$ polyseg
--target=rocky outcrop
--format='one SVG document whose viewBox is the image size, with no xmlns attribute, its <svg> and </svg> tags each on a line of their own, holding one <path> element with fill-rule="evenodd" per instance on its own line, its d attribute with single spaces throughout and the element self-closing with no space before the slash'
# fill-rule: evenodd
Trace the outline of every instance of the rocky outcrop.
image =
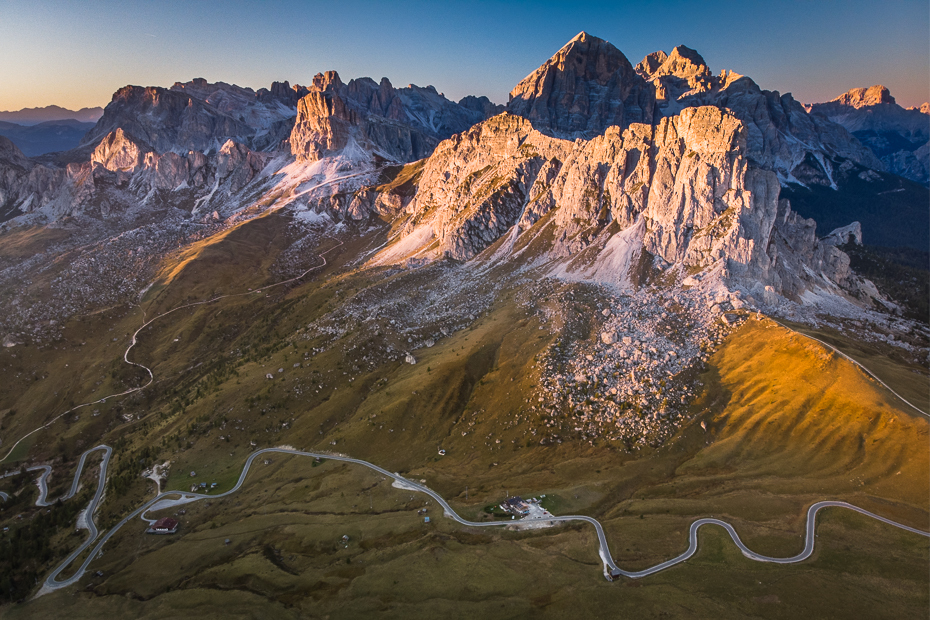
<svg viewBox="0 0 930 620">
<path fill-rule="evenodd" d="M 291 151 L 299 161 L 315 161 L 332 152 L 344 149 L 352 143 L 385 159 L 401 162 L 408 162 L 428 156 L 440 141 L 466 129 L 498 110 L 485 98 L 470 98 L 460 105 L 448 100 L 431 86 L 423 87 L 413 85 L 397 90 L 386 77 L 377 83 L 369 78 L 354 79 L 345 85 L 335 71 L 315 76 L 309 92 L 298 102 L 297 117 L 290 138 Z"/>
<path fill-rule="evenodd" d="M 32 163 L 11 140 L 0 135 L 0 164 L 6 168 L 16 168 L 24 170 L 32 167 Z"/>
<path fill-rule="evenodd" d="M 656 125 L 632 124 L 624 130 L 611 126 L 604 134 L 587 141 L 570 141 L 546 136 L 525 119 L 509 114 L 497 116 L 441 143 L 425 163 L 415 197 L 405 210 L 407 220 L 400 234 L 375 259 L 376 263 L 402 262 L 415 256 L 469 260 L 488 252 L 497 259 L 512 256 L 550 264 L 554 274 L 626 287 L 633 286 L 642 257 L 650 257 L 652 268 L 672 274 L 718 272 L 733 285 L 750 290 L 759 286 L 796 298 L 811 288 L 858 292 L 858 280 L 850 273 L 845 253 L 816 239 L 814 222 L 798 217 L 779 196 L 780 186 L 776 174 L 759 166 L 749 157 L 751 133 L 740 119 L 715 107 L 688 108 Z M 532 251 L 521 239 L 532 239 Z"/>
<path fill-rule="evenodd" d="M 853 89 L 831 101 L 808 106 L 812 116 L 828 119 L 844 127 L 864 144 L 880 159 L 886 170 L 926 185 L 930 184 L 930 157 L 928 151 L 930 140 L 930 117 L 920 109 L 906 109 L 898 105 L 888 89 L 880 85 Z"/>
<path fill-rule="evenodd" d="M 875 85 L 867 88 L 854 88 L 850 90 L 831 101 L 841 107 L 846 108 L 860 109 L 865 107 L 869 107 L 881 104 L 895 104 L 896 102 L 894 98 L 886 87 L 882 85 Z"/>
<path fill-rule="evenodd" d="M 846 226 L 835 229 L 823 238 L 821 242 L 828 245 L 840 246 L 849 243 L 853 243 L 856 245 L 862 245 L 862 231 L 860 222 L 853 222 Z"/>
<path fill-rule="evenodd" d="M 87 133 L 81 144 L 94 147 L 106 136 L 119 129 L 146 143 L 157 152 L 178 151 L 216 152 L 228 138 L 258 148 L 280 148 L 280 138 L 276 143 L 267 139 L 268 132 L 282 134 L 277 124 L 287 120 L 287 131 L 297 110 L 286 106 L 287 99 L 259 98 L 252 90 L 223 83 L 209 83 L 201 78 L 187 83 L 177 83 L 170 88 L 127 86 L 117 91 L 94 128 Z"/>
<path fill-rule="evenodd" d="M 91 163 L 100 165 L 113 172 L 134 172 L 141 167 L 145 162 L 147 154 L 152 152 L 152 148 L 127 134 L 122 128 L 118 128 L 103 138 L 95 149 L 91 157 Z"/>
<path fill-rule="evenodd" d="M 230 191 L 237 192 L 249 184 L 264 168 L 269 158 L 266 154 L 253 151 L 244 145 L 237 143 L 230 139 L 222 146 L 216 158 L 216 174 L 218 179 L 226 182 Z"/>
<path fill-rule="evenodd" d="M 33 209 L 42 207 L 54 200 L 61 192 L 66 179 L 66 171 L 37 164 L 24 156 L 22 152 L 7 138 L 0 136 L 0 223 Z"/>
<path fill-rule="evenodd" d="M 822 117 L 810 116 L 801 104 L 790 95 L 762 89 L 748 77 L 725 71 L 714 77 L 704 60 L 696 51 L 684 46 L 677 46 L 668 56 L 663 52 L 649 55 L 637 65 L 637 71 L 656 88 L 657 109 L 661 115 L 672 116 L 689 107 L 711 105 L 724 109 L 741 120 L 747 129 L 748 156 L 777 173 L 781 182 L 835 186 L 835 168 L 838 159 L 848 159 L 870 168 L 882 169 L 883 165 L 873 154 L 843 128 Z"/>
<path fill-rule="evenodd" d="M 538 131 L 557 137 L 572 139 L 578 137 L 590 138 L 603 132 L 610 126 L 626 127 L 631 123 L 652 123 L 655 100 L 653 89 L 637 73 L 622 52 L 606 41 L 582 32 L 570 41 L 550 59 L 523 80 L 511 91 L 507 111 L 528 119 Z"/>
<path fill-rule="evenodd" d="M 458 105 L 469 110 L 476 112 L 484 119 L 492 117 L 505 111 L 505 106 L 493 103 L 485 96 L 476 97 L 476 96 L 469 95 L 459 100 Z"/>
<path fill-rule="evenodd" d="M 296 108 L 298 101 L 310 91 L 307 88 L 296 84 L 292 88 L 287 80 L 283 82 L 273 82 L 270 89 L 260 88 L 256 93 L 256 98 L 263 103 L 268 104 L 278 102 L 290 108 Z"/>
</svg>

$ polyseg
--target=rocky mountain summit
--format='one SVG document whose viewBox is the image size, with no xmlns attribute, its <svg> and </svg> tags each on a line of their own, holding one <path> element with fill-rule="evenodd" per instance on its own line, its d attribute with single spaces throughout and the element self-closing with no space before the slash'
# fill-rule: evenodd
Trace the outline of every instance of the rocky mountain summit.
<svg viewBox="0 0 930 620">
<path fill-rule="evenodd" d="M 576 137 L 589 138 L 601 134 L 610 126 L 626 127 L 631 123 L 653 123 L 655 100 L 653 91 L 636 72 L 621 51 L 606 41 L 582 32 L 570 41 L 550 59 L 519 83 L 511 92 L 507 110 L 511 113 L 529 119 L 538 130 L 553 136 L 571 139 Z"/>
<path fill-rule="evenodd" d="M 290 138 L 291 151 L 299 161 L 315 161 L 330 153 L 344 149 L 352 142 L 385 160 L 407 162 L 427 157 L 440 141 L 464 130 L 500 110 L 485 98 L 467 97 L 458 104 L 448 100 L 432 86 L 420 87 L 412 85 L 397 90 L 386 77 L 378 83 L 369 78 L 354 79 L 345 85 L 336 72 L 330 71 L 315 77 L 309 93 L 298 102 L 297 116 Z"/>
<path fill-rule="evenodd" d="M 867 88 L 855 88 L 829 102 L 807 105 L 812 117 L 826 118 L 844 127 L 873 152 L 881 161 L 885 170 L 925 185 L 930 184 L 930 104 L 925 104 L 919 108 L 906 109 L 898 105 L 888 89 L 880 84 Z"/>
<path fill-rule="evenodd" d="M 762 89 L 751 79 L 731 71 L 721 71 L 719 75 L 713 75 L 698 51 L 679 45 L 669 54 L 658 52 L 647 56 L 637 66 L 638 72 L 656 88 L 657 109 L 663 116 L 673 115 L 688 107 L 710 105 L 726 110 L 741 120 L 747 129 L 749 157 L 778 173 L 779 181 L 831 186 L 835 184 L 836 168 L 844 159 L 869 168 L 881 168 L 881 164 L 874 155 L 841 127 L 822 118 L 810 116 L 801 104 L 790 95 Z"/>
<path fill-rule="evenodd" d="M 159 153 L 195 151 L 215 153 L 226 140 L 231 139 L 259 150 L 277 149 L 282 138 L 286 137 L 289 123 L 279 123 L 295 116 L 297 110 L 286 105 L 287 99 L 259 99 L 254 91 L 223 83 L 210 84 L 201 78 L 188 83 L 176 83 L 172 88 L 127 86 L 117 91 L 94 128 L 88 132 L 81 145 L 93 148 L 104 138 L 118 129 L 143 141 Z"/>
<path fill-rule="evenodd" d="M 661 118 L 675 116 L 688 107 L 713 106 L 726 110 L 741 120 L 746 128 L 750 157 L 776 172 L 781 182 L 834 186 L 835 169 L 844 159 L 871 168 L 882 168 L 881 162 L 842 127 L 823 118 L 808 115 L 804 107 L 789 94 L 763 90 L 748 77 L 726 71 L 715 77 L 699 53 L 685 46 L 677 46 L 669 55 L 662 51 L 648 55 L 634 68 L 621 51 L 608 42 L 582 32 L 539 68 L 527 77 L 512 91 L 507 110 L 531 121 L 536 129 L 551 136 L 565 138 L 592 138 L 614 125 L 624 129 L 633 123 L 657 124 Z"/>
</svg>

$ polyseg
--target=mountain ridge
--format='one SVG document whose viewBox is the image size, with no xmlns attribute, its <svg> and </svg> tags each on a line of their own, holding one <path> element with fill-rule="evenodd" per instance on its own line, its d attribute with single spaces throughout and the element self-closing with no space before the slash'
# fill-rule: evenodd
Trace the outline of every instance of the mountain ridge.
<svg viewBox="0 0 930 620">
<path fill-rule="evenodd" d="M 42 107 L 26 108 L 15 111 L 0 111 L 0 121 L 11 122 L 22 125 L 33 125 L 48 121 L 73 119 L 82 122 L 96 122 L 103 113 L 103 107 L 82 108 L 78 110 L 71 110 L 55 105 L 50 105 Z"/>
<path fill-rule="evenodd" d="M 9 155 L 9 168 L 0 178 L 0 206 L 13 224 L 41 224 L 79 218 L 95 225 L 132 227 L 162 212 L 211 228 L 268 208 L 287 208 L 303 221 L 362 229 L 387 218 L 397 230 L 379 256 L 381 264 L 429 260 L 471 261 L 506 237 L 511 248 L 543 219 L 559 238 L 544 253 L 560 277 L 636 283 L 629 275 L 645 261 L 655 273 L 671 273 L 676 286 L 696 286 L 706 273 L 708 295 L 735 285 L 751 306 L 769 308 L 825 304 L 842 313 L 857 307 L 893 309 L 869 283 L 850 273 L 846 256 L 833 245 L 819 243 L 815 222 L 803 218 L 777 195 L 784 184 L 838 189 L 837 181 L 852 174 L 871 184 L 869 164 L 880 166 L 875 157 L 842 127 L 805 111 L 791 96 L 761 90 L 751 79 L 726 71 L 714 77 L 698 52 L 684 46 L 649 56 L 635 67 L 612 44 L 582 32 L 516 86 L 505 112 L 484 98 L 449 101 L 432 87 L 395 88 L 388 79 L 357 78 L 344 83 L 336 71 L 318 73 L 308 87 L 277 82 L 259 91 L 197 78 L 168 88 L 129 86 L 119 89 L 79 149 L 31 160 Z M 691 121 L 714 117 L 730 130 L 723 143 L 712 123 Z M 391 178 L 409 164 L 405 182 L 395 188 Z M 612 267 L 582 266 L 586 259 Z"/>
<path fill-rule="evenodd" d="M 855 88 L 828 102 L 806 105 L 811 115 L 823 117 L 843 126 L 872 151 L 881 161 L 886 170 L 925 185 L 930 185 L 930 103 L 917 108 L 904 108 L 898 105 L 888 89 L 880 84 L 866 88 Z"/>
</svg>

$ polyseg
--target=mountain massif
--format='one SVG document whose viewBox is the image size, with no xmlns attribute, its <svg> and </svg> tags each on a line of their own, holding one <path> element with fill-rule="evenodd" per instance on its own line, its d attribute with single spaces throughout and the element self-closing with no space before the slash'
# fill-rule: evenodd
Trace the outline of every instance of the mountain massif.
<svg viewBox="0 0 930 620">
<path fill-rule="evenodd" d="M 354 79 L 345 84 L 335 72 L 319 73 L 307 87 L 278 83 L 258 91 L 199 79 L 167 88 L 128 86 L 119 90 L 76 149 L 31 159 L 6 140 L 0 153 L 0 214 L 14 226 L 84 220 L 82 236 L 96 227 L 130 229 L 143 225 L 221 227 L 259 204 L 311 213 L 303 218 L 360 225 L 387 217 L 394 227 L 385 247 L 373 260 L 377 263 L 448 258 L 467 262 L 487 251 L 527 258 L 527 251 L 515 249 L 535 238 L 536 259 L 549 261 L 549 273 L 629 288 L 634 267 L 643 261 L 680 284 L 712 281 L 751 300 L 750 304 L 773 309 L 780 304 L 891 308 L 895 305 L 849 269 L 849 261 L 828 233 L 797 214 L 781 190 L 841 192 L 851 178 L 866 185 L 882 180 L 886 165 L 854 132 L 875 132 L 920 112 L 899 110 L 883 126 L 871 108 L 894 105 L 886 91 L 855 93 L 809 112 L 789 95 L 763 90 L 749 78 L 725 70 L 715 77 L 697 52 L 684 46 L 647 56 L 634 67 L 614 45 L 582 32 L 513 89 L 506 108 L 473 96 L 454 103 L 430 87 L 395 88 L 389 80 Z M 909 144 L 918 144 L 922 125 L 914 120 Z M 860 235 L 868 244 L 872 231 L 867 224 Z M 402 170 L 406 183 L 391 182 Z M 837 229 L 852 222 L 835 219 Z"/>
<path fill-rule="evenodd" d="M 925 103 L 919 108 L 904 108 L 898 105 L 888 89 L 879 84 L 868 88 L 855 88 L 829 102 L 806 106 L 812 115 L 821 116 L 843 126 L 872 151 L 881 161 L 885 170 L 925 185 L 930 184 L 930 104 Z"/>
<path fill-rule="evenodd" d="M 0 375 L 0 445 L 11 468 L 0 477 L 0 542 L 0 604 L 16 618 L 55 613 L 183 616 L 222 606 L 256 617 L 412 615 L 598 616 L 606 609 L 632 611 L 691 587 L 706 593 L 675 608 L 700 617 L 720 614 L 718 583 L 727 582 L 729 617 L 781 617 L 780 601 L 809 597 L 804 610 L 906 614 L 925 602 L 927 489 L 926 369 L 930 346 L 926 299 L 917 300 L 928 227 L 925 112 L 899 109 L 884 88 L 851 91 L 834 102 L 809 107 L 729 70 L 714 74 L 698 52 L 685 46 L 650 54 L 635 65 L 612 43 L 581 32 L 514 87 L 505 106 L 474 95 L 453 102 L 434 88 L 319 73 L 305 86 L 279 81 L 258 90 L 206 80 L 121 88 L 72 148 L 33 156 L 0 134 Z M 697 540 L 697 527 L 732 521 L 747 541 L 741 557 L 717 538 Z M 681 563 L 640 589 L 590 586 L 590 577 L 647 577 Z M 770 577 L 785 566 L 746 569 L 746 560 L 809 562 L 785 581 Z M 797 555 L 804 512 L 820 556 Z M 813 522 L 818 509 L 846 506 L 885 523 L 850 515 Z M 592 536 L 552 515 L 597 528 L 598 557 L 591 553 Z M 80 469 L 86 465 L 100 475 L 96 496 Z M 725 573 L 706 594 L 708 566 Z M 79 467 L 70 491 L 58 470 Z M 509 510 L 523 505 L 535 516 L 521 522 Z M 91 533 L 78 550 L 73 524 Z M 39 500 L 27 473 L 41 472 Z M 848 588 L 850 571 L 868 587 Z M 884 526 L 908 529 L 889 539 Z"/>
</svg>

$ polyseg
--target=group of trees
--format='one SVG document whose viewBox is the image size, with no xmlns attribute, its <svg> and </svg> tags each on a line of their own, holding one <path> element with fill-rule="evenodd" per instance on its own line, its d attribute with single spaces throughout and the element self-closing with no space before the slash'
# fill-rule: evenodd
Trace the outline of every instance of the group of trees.
<svg viewBox="0 0 930 620">
<path fill-rule="evenodd" d="M 9 531 L 0 532 L 0 601 L 14 602 L 24 600 L 53 563 L 62 560 L 70 549 L 69 545 L 53 544 L 53 538 L 61 531 L 75 532 L 74 527 L 78 512 L 87 505 L 89 497 L 87 491 L 63 503 L 59 501 L 47 508 L 41 508 L 31 516 L 26 514 L 12 522 Z"/>
</svg>

